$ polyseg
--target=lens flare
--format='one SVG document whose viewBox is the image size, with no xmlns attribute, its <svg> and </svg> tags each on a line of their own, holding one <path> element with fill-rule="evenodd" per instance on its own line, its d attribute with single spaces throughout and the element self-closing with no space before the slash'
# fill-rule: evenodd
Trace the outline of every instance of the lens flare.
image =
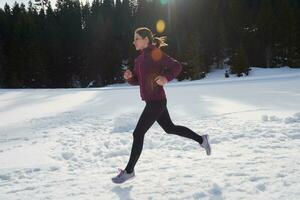
<svg viewBox="0 0 300 200">
<path fill-rule="evenodd" d="M 158 33 L 160 33 L 164 32 L 165 28 L 165 24 L 164 20 L 158 20 L 156 24 L 156 29 Z"/>
<path fill-rule="evenodd" d="M 160 0 L 160 3 L 164 5 L 168 3 L 168 0 Z"/>
<path fill-rule="evenodd" d="M 151 55 L 153 60 L 155 61 L 159 61 L 162 57 L 162 53 L 160 49 L 158 48 L 156 48 L 152 50 Z"/>
</svg>

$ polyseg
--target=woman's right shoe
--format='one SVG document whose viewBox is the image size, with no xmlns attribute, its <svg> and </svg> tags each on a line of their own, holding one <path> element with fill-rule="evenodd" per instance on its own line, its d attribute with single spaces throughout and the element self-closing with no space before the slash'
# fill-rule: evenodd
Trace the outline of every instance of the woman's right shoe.
<svg viewBox="0 0 300 200">
<path fill-rule="evenodd" d="M 211 155 L 211 146 L 209 140 L 209 136 L 207 135 L 203 135 L 202 137 L 203 141 L 202 144 L 199 145 L 204 148 L 206 151 L 206 153 L 208 156 Z"/>
<path fill-rule="evenodd" d="M 112 182 L 117 183 L 115 184 L 120 184 L 125 182 L 126 181 L 131 179 L 135 177 L 135 173 L 134 171 L 131 173 L 127 173 L 126 170 L 118 169 L 119 170 L 119 174 L 115 177 L 112 178 Z"/>
</svg>

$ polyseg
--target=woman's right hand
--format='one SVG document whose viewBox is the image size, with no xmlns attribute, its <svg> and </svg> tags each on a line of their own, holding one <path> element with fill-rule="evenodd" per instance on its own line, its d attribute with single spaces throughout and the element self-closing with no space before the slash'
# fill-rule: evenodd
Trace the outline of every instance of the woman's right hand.
<svg viewBox="0 0 300 200">
<path fill-rule="evenodd" d="M 123 78 L 127 80 L 131 78 L 132 78 L 132 73 L 128 68 L 124 73 L 123 77 L 125 77 Z"/>
</svg>

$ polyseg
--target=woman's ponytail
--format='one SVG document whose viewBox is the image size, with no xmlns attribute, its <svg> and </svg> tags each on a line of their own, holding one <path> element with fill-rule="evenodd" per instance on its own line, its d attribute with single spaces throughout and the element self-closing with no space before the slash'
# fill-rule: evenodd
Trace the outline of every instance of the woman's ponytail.
<svg viewBox="0 0 300 200">
<path fill-rule="evenodd" d="M 161 36 L 163 37 L 153 37 L 153 41 L 154 45 L 158 48 L 160 48 L 164 46 L 168 46 L 169 45 L 165 42 L 167 38 L 166 36 Z"/>
</svg>

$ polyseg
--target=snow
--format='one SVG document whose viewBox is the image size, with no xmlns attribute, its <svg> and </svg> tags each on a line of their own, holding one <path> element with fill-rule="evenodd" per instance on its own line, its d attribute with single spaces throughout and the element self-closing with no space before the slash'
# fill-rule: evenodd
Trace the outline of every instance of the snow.
<svg viewBox="0 0 300 200">
<path fill-rule="evenodd" d="M 212 144 L 212 154 L 209 158 L 196 142 L 181 137 L 167 134 L 156 123 L 146 134 L 143 152 L 136 166 L 136 178 L 121 185 L 114 185 L 109 179 L 117 174 L 117 168 L 124 168 L 128 162 L 132 141 L 132 133 L 145 104 L 140 100 L 138 87 L 125 84 L 113 85 L 103 88 L 67 89 L 0 89 L 0 199 L 149 199 L 284 199 L 295 200 L 300 198 L 300 86 L 300 70 L 285 67 L 273 69 L 252 68 L 249 76 L 224 78 L 224 70 L 215 70 L 204 79 L 195 81 L 173 81 L 165 87 L 168 98 L 168 109 L 175 124 L 186 126 L 200 134 L 209 133 Z"/>
</svg>

